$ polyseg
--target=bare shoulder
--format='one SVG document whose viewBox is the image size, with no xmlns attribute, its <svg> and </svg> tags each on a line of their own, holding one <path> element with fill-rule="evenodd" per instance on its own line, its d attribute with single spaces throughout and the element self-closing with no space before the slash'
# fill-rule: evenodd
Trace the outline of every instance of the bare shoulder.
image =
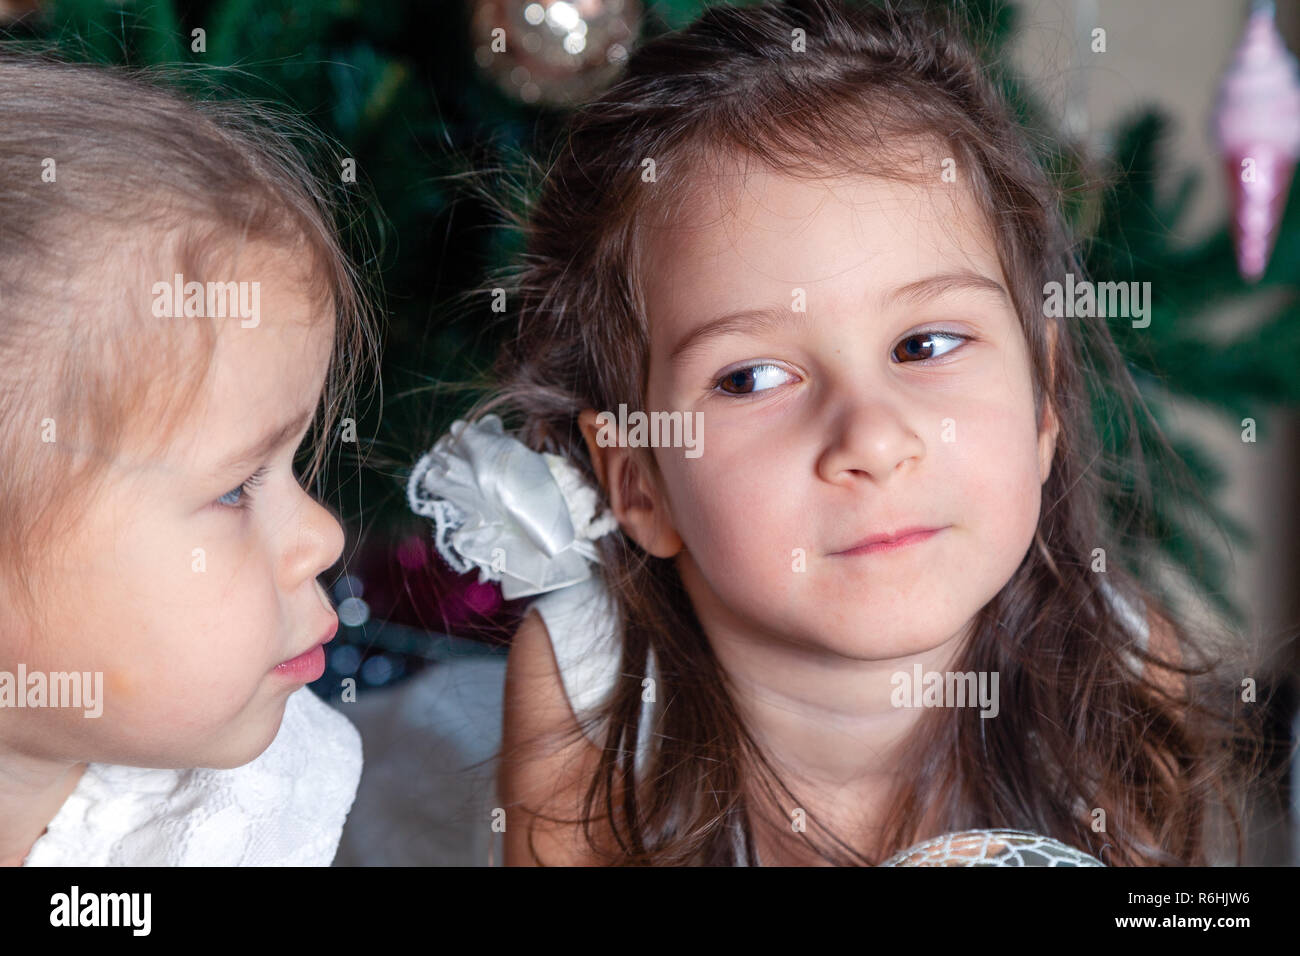
<svg viewBox="0 0 1300 956">
<path fill-rule="evenodd" d="M 507 661 L 504 697 L 502 752 L 498 783 L 506 814 L 505 865 L 585 865 L 597 861 L 584 837 L 581 819 L 583 799 L 601 754 L 582 732 L 566 694 L 545 623 L 535 610 L 530 610 L 516 632 Z M 561 823 L 546 821 L 543 815 L 573 822 Z"/>
<path fill-rule="evenodd" d="M 513 639 L 507 662 L 506 683 L 507 712 L 554 729 L 577 721 L 565 692 L 557 661 L 546 625 L 536 610 L 530 610 L 521 623 Z"/>
</svg>

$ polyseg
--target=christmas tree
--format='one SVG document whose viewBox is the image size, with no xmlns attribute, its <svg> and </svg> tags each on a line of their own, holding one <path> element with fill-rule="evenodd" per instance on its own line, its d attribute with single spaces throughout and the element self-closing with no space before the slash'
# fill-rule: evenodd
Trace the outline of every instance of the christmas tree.
<svg viewBox="0 0 1300 956">
<path fill-rule="evenodd" d="M 529 157 L 544 158 L 555 143 L 568 109 L 543 97 L 531 103 L 509 94 L 477 58 L 472 18 L 478 3 L 358 2 L 351 0 L 140 0 L 118 6 L 98 0 L 51 0 L 8 23 L 10 36 L 23 43 L 55 47 L 70 57 L 141 66 L 172 66 L 197 94 L 277 100 L 304 114 L 333 142 L 332 162 L 352 158 L 358 174 L 347 229 L 381 281 L 387 327 L 379 400 L 356 410 L 363 448 L 353 459 L 336 462 L 327 478 L 330 500 L 340 503 L 354 548 L 339 598 L 363 584 L 374 616 L 424 628 L 474 633 L 500 622 L 501 601 L 491 588 L 453 579 L 430 553 L 427 524 L 407 512 L 403 478 L 416 458 L 472 401 L 475 392 L 439 386 L 473 381 L 489 364 L 496 346 L 484 301 L 466 309 L 464 295 L 485 272 L 503 266 L 519 250 L 519 236 L 496 221 L 490 204 L 460 183 L 474 170 L 514 168 Z M 1110 409 L 1104 386 L 1095 394 L 1096 420 L 1109 450 L 1121 461 L 1133 441 L 1156 454 L 1161 446 L 1153 426 L 1165 422 L 1170 396 L 1189 396 L 1235 423 L 1258 417 L 1262 409 L 1300 401 L 1294 358 L 1300 354 L 1300 232 L 1295 201 L 1287 208 L 1270 266 L 1258 284 L 1248 285 L 1237 275 L 1227 222 L 1190 248 L 1171 241 L 1198 185 L 1194 175 L 1177 171 L 1162 151 L 1169 121 L 1155 108 L 1140 109 L 1111 132 L 1109 155 L 1087 159 L 1067 142 L 1024 81 L 1000 66 L 1016 29 L 1018 7 L 996 0 L 972 0 L 960 6 L 1011 103 L 1042 147 L 1041 160 L 1066 190 L 1069 218 L 1084 236 L 1087 272 L 1114 282 L 1150 282 L 1153 296 L 1150 326 L 1136 331 L 1127 319 L 1112 318 L 1111 329 L 1153 417 L 1128 423 Z M 1218 525 L 1232 541 L 1248 544 L 1246 532 L 1212 503 L 1224 477 L 1201 447 L 1180 439 L 1173 444 L 1200 494 L 1194 503 L 1175 485 L 1156 489 L 1151 533 L 1174 564 L 1236 624 L 1244 617 L 1224 594 L 1225 554 L 1200 528 Z M 648 0 L 639 29 L 640 41 L 689 23 L 711 4 L 698 0 Z M 1260 321 L 1228 341 L 1207 334 L 1206 322 L 1222 304 L 1259 302 Z M 417 657 L 420 651 L 395 631 L 362 638 Z"/>
</svg>

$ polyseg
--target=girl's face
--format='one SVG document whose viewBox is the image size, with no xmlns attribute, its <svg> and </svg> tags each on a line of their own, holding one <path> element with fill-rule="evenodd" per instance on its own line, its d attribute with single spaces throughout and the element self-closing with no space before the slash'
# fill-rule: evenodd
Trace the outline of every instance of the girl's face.
<svg viewBox="0 0 1300 956">
<path fill-rule="evenodd" d="M 656 237 L 647 254 L 647 303 L 651 329 L 648 409 L 701 413 L 703 454 L 688 458 L 680 448 L 653 448 L 662 482 L 651 494 L 681 544 L 679 568 L 706 631 L 817 646 L 856 660 L 884 660 L 917 654 L 961 637 L 976 612 L 1007 583 L 1031 545 L 1055 446 L 1056 426 L 1050 412 L 1036 422 L 1027 347 L 1002 277 L 994 241 L 960 184 L 907 185 L 861 178 L 809 182 L 765 172 L 750 175 L 725 204 L 706 198 L 685 227 Z M 864 540 L 915 526 L 940 530 L 894 551 L 853 552 Z"/>
<path fill-rule="evenodd" d="M 344 534 L 336 519 L 298 485 L 292 460 L 321 394 L 332 343 L 332 320 L 286 279 L 295 264 L 269 256 L 259 259 L 249 251 L 233 271 L 240 280 L 261 280 L 261 317 L 255 328 L 241 328 L 239 320 L 216 319 L 220 329 L 209 377 L 193 410 L 162 455 L 124 450 L 38 596 L 49 611 L 49 629 L 0 643 L 0 670 L 22 662 L 31 670 L 103 672 L 103 716 L 88 719 L 80 709 L 10 711 L 3 743 L 22 752 L 56 759 L 160 767 L 234 767 L 257 757 L 276 736 L 288 696 L 320 673 L 286 672 L 276 666 L 333 638 L 336 614 L 316 580 L 341 554 Z M 256 474 L 257 486 L 240 485 Z"/>
</svg>

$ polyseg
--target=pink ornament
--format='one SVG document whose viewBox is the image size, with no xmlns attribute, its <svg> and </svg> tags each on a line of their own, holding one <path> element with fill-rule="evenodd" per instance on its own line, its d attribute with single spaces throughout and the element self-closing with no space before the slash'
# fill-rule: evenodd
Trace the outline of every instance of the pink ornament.
<svg viewBox="0 0 1300 956">
<path fill-rule="evenodd" d="M 466 586 L 463 596 L 464 603 L 472 611 L 477 614 L 487 616 L 495 613 L 501 608 L 502 600 L 500 591 L 494 584 L 486 583 L 471 582 Z"/>
<path fill-rule="evenodd" d="M 1253 11 L 1233 61 L 1223 80 L 1213 126 L 1226 162 L 1233 208 L 1232 229 L 1240 274 L 1248 281 L 1256 281 L 1263 275 L 1274 244 L 1300 150 L 1300 68 L 1276 29 L 1271 3 Z"/>
</svg>

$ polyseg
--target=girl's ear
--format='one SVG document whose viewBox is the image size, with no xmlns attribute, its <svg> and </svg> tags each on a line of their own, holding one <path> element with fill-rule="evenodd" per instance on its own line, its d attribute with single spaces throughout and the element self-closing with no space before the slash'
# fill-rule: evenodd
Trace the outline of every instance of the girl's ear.
<svg viewBox="0 0 1300 956">
<path fill-rule="evenodd" d="M 637 449 L 617 445 L 617 427 L 602 427 L 595 409 L 584 409 L 579 416 L 579 422 L 597 478 L 609 499 L 610 508 L 624 531 L 646 551 L 656 557 L 672 558 L 682 550 L 683 544 L 673 525 L 665 497 L 649 475 Z"/>
</svg>

